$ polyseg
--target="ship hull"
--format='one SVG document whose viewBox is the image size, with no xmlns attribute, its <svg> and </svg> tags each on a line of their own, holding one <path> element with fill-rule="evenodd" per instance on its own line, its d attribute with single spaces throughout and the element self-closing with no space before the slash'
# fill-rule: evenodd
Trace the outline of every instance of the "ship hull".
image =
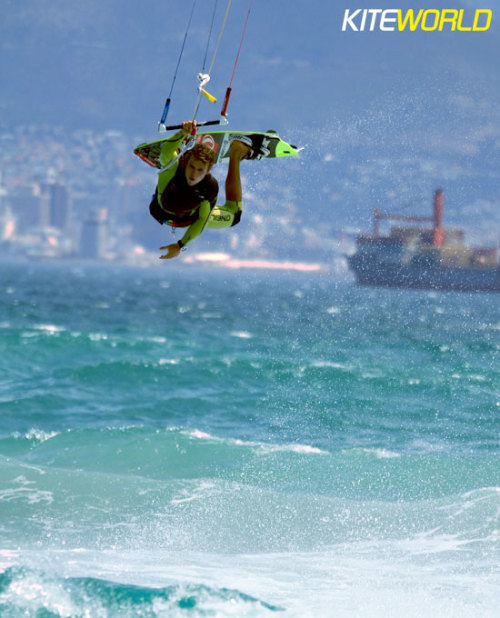
<svg viewBox="0 0 500 618">
<path fill-rule="evenodd" d="M 466 291 L 500 292 L 500 269 L 496 267 L 471 267 L 467 268 L 459 267 L 429 266 L 425 267 L 395 263 L 378 263 L 372 259 L 368 261 L 358 254 L 348 257 L 349 264 L 356 277 L 357 284 L 361 286 L 380 287 L 426 289 Z"/>
</svg>

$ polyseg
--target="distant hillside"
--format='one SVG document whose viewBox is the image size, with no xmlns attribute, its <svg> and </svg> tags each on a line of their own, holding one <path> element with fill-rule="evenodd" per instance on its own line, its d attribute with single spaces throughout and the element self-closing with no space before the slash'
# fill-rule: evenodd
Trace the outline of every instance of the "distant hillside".
<svg viewBox="0 0 500 618">
<path fill-rule="evenodd" d="M 288 140 L 306 146 L 300 161 L 270 170 L 275 182 L 285 183 L 302 213 L 314 220 L 333 219 L 341 225 L 368 225 L 369 210 L 375 205 L 406 203 L 429 196 L 437 185 L 445 187 L 449 203 L 457 204 L 457 218 L 491 234 L 491 223 L 480 220 L 498 212 L 498 146 L 500 142 L 499 79 L 500 36 L 497 20 L 487 33 L 430 32 L 426 33 L 340 32 L 344 7 L 318 0 L 306 4 L 280 1 L 254 3 L 229 108 L 231 126 L 277 129 Z M 0 121 L 5 127 L 26 124 L 56 124 L 66 128 L 121 129 L 141 140 L 153 137 L 170 85 L 190 10 L 185 0 L 157 1 L 116 0 L 76 2 L 65 0 L 3 0 L 0 27 Z M 179 120 L 190 114 L 213 5 L 202 1 L 196 11 L 173 98 L 171 120 Z M 246 0 L 234 0 L 210 88 L 222 97 L 229 79 L 248 4 Z M 220 108 L 204 102 L 201 117 L 216 116 Z M 419 7 L 406 0 L 397 5 L 403 9 Z M 447 2 L 439 0 L 432 7 L 449 8 Z M 259 182 L 264 183 L 268 170 L 263 169 Z M 366 0 L 355 7 L 371 7 Z"/>
</svg>

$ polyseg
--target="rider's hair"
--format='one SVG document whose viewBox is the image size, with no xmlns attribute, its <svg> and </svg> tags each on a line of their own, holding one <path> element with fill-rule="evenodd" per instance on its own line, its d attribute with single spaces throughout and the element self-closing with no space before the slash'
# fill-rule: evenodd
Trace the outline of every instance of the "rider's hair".
<svg viewBox="0 0 500 618">
<path fill-rule="evenodd" d="M 194 157 L 194 159 L 208 165 L 208 170 L 210 170 L 214 163 L 215 159 L 215 154 L 213 150 L 207 146 L 203 144 L 197 144 L 183 156 L 184 161 L 184 165 L 186 165 L 191 157 Z"/>
</svg>

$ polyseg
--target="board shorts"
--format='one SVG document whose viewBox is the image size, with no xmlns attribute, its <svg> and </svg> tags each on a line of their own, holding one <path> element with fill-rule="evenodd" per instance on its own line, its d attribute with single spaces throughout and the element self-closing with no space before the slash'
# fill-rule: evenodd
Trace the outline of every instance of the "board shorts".
<svg viewBox="0 0 500 618">
<path fill-rule="evenodd" d="M 207 223 L 205 227 L 211 229 L 222 229 L 234 226 L 240 222 L 242 211 L 241 206 L 241 202 L 226 200 L 225 205 L 216 205 L 211 211 Z M 162 225 L 166 224 L 172 227 L 188 227 L 198 219 L 190 215 L 186 217 L 170 217 L 168 212 L 162 209 L 158 201 L 156 192 L 152 198 L 149 208 L 151 216 Z"/>
</svg>

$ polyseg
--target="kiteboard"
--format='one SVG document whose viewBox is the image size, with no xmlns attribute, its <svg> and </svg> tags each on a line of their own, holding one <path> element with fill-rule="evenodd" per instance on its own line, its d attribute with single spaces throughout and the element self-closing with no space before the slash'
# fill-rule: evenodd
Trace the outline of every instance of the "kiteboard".
<svg viewBox="0 0 500 618">
<path fill-rule="evenodd" d="M 289 144 L 283 140 L 273 131 L 262 132 L 240 131 L 209 131 L 197 133 L 195 137 L 195 143 L 200 143 L 205 145 L 212 149 L 215 153 L 215 164 L 229 157 L 230 142 L 240 136 L 248 136 L 254 138 L 258 136 L 259 146 L 262 146 L 265 153 L 261 158 L 271 158 L 297 155 L 301 149 Z M 139 145 L 134 149 L 134 153 L 151 166 L 161 169 L 160 156 L 162 145 L 170 138 L 165 138 L 151 142 Z"/>
</svg>

